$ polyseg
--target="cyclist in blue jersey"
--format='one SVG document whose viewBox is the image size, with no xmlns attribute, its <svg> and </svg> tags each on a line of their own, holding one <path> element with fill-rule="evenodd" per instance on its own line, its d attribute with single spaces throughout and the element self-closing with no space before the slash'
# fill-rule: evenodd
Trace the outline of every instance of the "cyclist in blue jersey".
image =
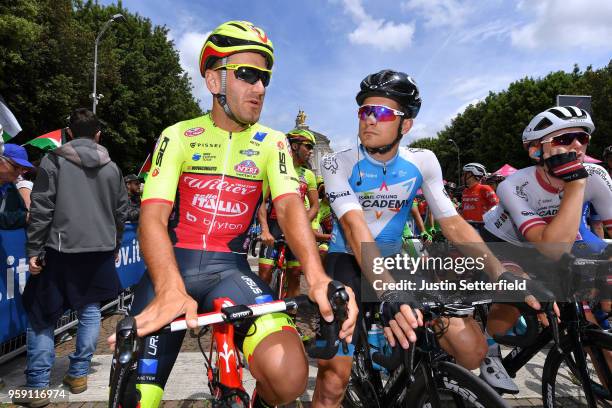
<svg viewBox="0 0 612 408">
<path fill-rule="evenodd" d="M 454 243 L 475 243 L 465 255 L 480 256 L 486 252 L 486 268 L 495 282 L 503 271 L 500 263 L 487 249 L 477 232 L 459 215 L 444 188 L 441 169 L 436 156 L 429 150 L 399 147 L 401 137 L 410 130 L 421 105 L 418 87 L 406 73 L 384 70 L 366 77 L 361 83 L 361 89 L 357 96 L 360 146 L 323 157 L 321 165 L 328 198 L 335 215 L 329 253 L 326 259 L 326 273 L 354 289 L 357 299 L 361 299 L 361 273 L 372 283 L 372 277 L 362 263 L 362 244 L 375 242 L 384 256 L 401 253 L 402 231 L 409 215 L 416 192 L 420 187 L 445 236 Z M 463 366 L 472 369 L 479 366 L 487 351 L 487 345 L 481 329 L 473 319 L 446 319 L 442 323 L 447 330 L 440 340 L 441 346 Z M 340 404 L 350 376 L 354 346 L 347 355 L 338 355 L 329 361 L 319 360 L 317 378 L 313 399 L 313 407 L 335 407 Z M 385 335 L 392 346 L 398 342 L 405 350 L 416 338 L 414 330 L 423 323 L 420 313 L 416 319 L 409 305 L 402 305 L 385 329 Z M 387 272 L 376 276 L 386 282 L 393 280 Z"/>
</svg>

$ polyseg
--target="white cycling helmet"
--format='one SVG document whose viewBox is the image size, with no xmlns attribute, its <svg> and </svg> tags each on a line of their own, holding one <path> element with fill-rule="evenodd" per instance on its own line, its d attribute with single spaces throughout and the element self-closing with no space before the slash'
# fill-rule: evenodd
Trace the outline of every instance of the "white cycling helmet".
<svg viewBox="0 0 612 408">
<path fill-rule="evenodd" d="M 557 106 L 540 113 L 532 119 L 523 132 L 522 137 L 523 143 L 527 143 L 533 141 L 538 140 L 551 133 L 561 129 L 577 127 L 584 128 L 588 133 L 592 133 L 596 128 L 588 112 L 575 106 Z"/>
<path fill-rule="evenodd" d="M 469 163 L 464 166 L 463 167 L 463 172 L 469 172 L 476 176 L 480 177 L 484 177 L 487 173 L 485 168 L 482 164 L 478 163 Z"/>
</svg>

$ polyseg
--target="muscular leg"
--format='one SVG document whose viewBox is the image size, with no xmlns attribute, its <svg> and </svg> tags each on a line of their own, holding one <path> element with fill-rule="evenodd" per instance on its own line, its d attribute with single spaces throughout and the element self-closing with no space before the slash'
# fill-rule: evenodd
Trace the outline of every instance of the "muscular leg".
<svg viewBox="0 0 612 408">
<path fill-rule="evenodd" d="M 300 286 L 301 266 L 297 265 L 298 266 L 288 266 L 287 273 L 288 284 L 287 291 L 287 297 L 297 297 L 300 293 Z"/>
<path fill-rule="evenodd" d="M 478 323 L 472 318 L 440 318 L 434 327 L 436 331 L 443 327 L 448 326 L 445 333 L 439 340 L 440 346 L 447 352 L 454 357 L 457 363 L 466 368 L 471 370 L 479 367 L 486 354 L 488 349 L 485 337 Z"/>
<path fill-rule="evenodd" d="M 267 403 L 275 405 L 283 405 L 294 401 L 304 393 L 308 380 L 308 364 L 303 346 L 299 337 L 294 331 L 278 331 L 267 336 L 256 346 L 249 364 L 249 368 L 253 376 L 257 380 L 256 386 L 257 392 Z"/>
<path fill-rule="evenodd" d="M 343 399 L 344 393 L 348 384 L 350 376 L 352 364 L 352 356 L 336 356 L 330 360 L 318 360 L 318 369 L 315 388 L 312 403 L 313 408 L 319 408 L 338 407 Z"/>
<path fill-rule="evenodd" d="M 272 277 L 272 273 L 273 265 L 266 263 L 262 263 L 260 258 L 259 268 L 258 273 L 260 278 L 269 285 L 271 281 Z"/>
</svg>

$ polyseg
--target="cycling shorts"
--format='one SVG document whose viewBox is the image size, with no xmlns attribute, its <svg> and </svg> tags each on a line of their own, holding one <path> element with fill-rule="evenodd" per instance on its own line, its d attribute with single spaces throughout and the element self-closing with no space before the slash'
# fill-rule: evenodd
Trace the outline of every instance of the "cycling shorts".
<svg viewBox="0 0 612 408">
<path fill-rule="evenodd" d="M 213 310 L 213 300 L 222 297 L 229 298 L 236 304 L 252 304 L 268 302 L 276 298 L 269 286 L 251 271 L 246 256 L 234 253 L 212 252 L 179 248 L 174 248 L 177 263 L 188 294 L 199 303 L 198 314 Z M 159 406 L 164 387 L 180 350 L 185 331 L 144 337 L 139 355 L 135 379 L 136 387 L 140 392 L 140 407 Z M 274 332 L 285 330 L 296 330 L 293 322 L 285 313 L 274 313 L 234 324 L 235 330 L 234 340 L 237 347 L 242 350 L 248 362 L 258 342 Z M 141 312 L 154 298 L 154 286 L 146 272 L 136 287 L 130 313 L 133 316 Z"/>
<path fill-rule="evenodd" d="M 274 247 L 268 247 L 262 244 L 260 252 L 259 264 L 273 265 L 277 256 L 275 256 L 274 251 Z M 276 240 L 280 238 L 283 233 L 277 220 L 268 218 L 268 225 L 270 233 L 274 238 Z M 285 259 L 287 267 L 292 268 L 299 267 L 300 263 L 287 245 L 285 252 Z"/>
</svg>

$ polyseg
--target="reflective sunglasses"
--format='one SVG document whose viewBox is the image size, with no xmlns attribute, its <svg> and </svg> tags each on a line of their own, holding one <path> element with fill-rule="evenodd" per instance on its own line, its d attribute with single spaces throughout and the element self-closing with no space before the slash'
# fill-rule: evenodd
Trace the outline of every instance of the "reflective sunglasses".
<svg viewBox="0 0 612 408">
<path fill-rule="evenodd" d="M 301 143 L 301 145 L 303 145 L 306 149 L 310 151 L 314 149 L 314 145 L 313 145 L 309 143 Z"/>
<path fill-rule="evenodd" d="M 271 75 L 271 70 L 266 69 L 251 65 L 247 64 L 228 64 L 215 68 L 215 70 L 224 69 L 229 70 L 233 70 L 236 78 L 240 80 L 244 81 L 252 85 L 256 84 L 260 79 L 265 87 L 267 87 L 270 81 Z"/>
<path fill-rule="evenodd" d="M 569 146 L 577 139 L 581 145 L 585 145 L 589 143 L 590 139 L 590 134 L 583 132 L 577 131 L 579 132 L 570 132 L 558 135 L 552 138 L 551 140 L 543 142 L 541 143 L 551 143 L 551 147 L 564 146 Z"/>
<path fill-rule="evenodd" d="M 365 121 L 369 116 L 373 114 L 377 122 L 394 121 L 396 116 L 404 116 L 404 112 L 399 111 L 384 105 L 371 105 L 363 105 L 359 108 L 358 112 L 358 116 L 360 120 Z"/>
</svg>

